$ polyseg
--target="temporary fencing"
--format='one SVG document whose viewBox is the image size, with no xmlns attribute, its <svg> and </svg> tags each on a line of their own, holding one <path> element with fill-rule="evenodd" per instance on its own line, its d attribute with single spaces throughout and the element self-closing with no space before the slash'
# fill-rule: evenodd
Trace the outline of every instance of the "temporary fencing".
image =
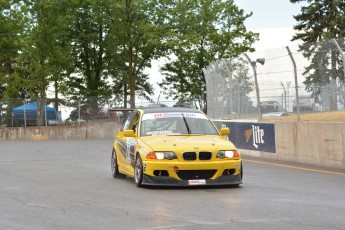
<svg viewBox="0 0 345 230">
<path fill-rule="evenodd" d="M 279 116 L 294 113 L 317 112 L 343 110 L 345 93 L 344 80 L 345 72 L 344 67 L 345 59 L 343 51 L 345 46 L 344 40 L 333 39 L 315 44 L 309 44 L 302 47 L 295 46 L 272 49 L 245 54 L 235 58 L 218 60 L 203 69 L 206 81 L 207 97 L 207 112 L 209 116 L 216 119 L 254 118 L 260 119 L 264 116 Z"/>
</svg>

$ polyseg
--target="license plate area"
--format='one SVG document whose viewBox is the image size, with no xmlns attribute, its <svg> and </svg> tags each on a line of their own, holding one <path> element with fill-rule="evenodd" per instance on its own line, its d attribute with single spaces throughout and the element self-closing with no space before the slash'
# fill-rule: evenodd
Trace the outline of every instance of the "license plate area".
<svg viewBox="0 0 345 230">
<path fill-rule="evenodd" d="M 188 180 L 188 184 L 191 185 L 206 185 L 206 180 L 204 179 L 196 179 L 194 180 Z"/>
</svg>

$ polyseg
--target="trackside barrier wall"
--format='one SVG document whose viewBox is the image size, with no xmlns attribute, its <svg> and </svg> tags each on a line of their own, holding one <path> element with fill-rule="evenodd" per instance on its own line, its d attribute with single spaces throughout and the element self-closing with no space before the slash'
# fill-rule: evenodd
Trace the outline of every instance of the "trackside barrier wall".
<svg viewBox="0 0 345 230">
<path fill-rule="evenodd" d="M 272 123 L 253 123 L 255 127 L 251 136 L 247 133 L 241 132 L 235 132 L 236 128 L 231 128 L 231 135 L 236 135 L 237 138 L 248 138 L 248 143 L 253 143 L 253 135 L 255 130 L 260 132 L 258 137 L 262 138 L 261 142 L 267 143 L 266 137 L 272 138 L 272 130 L 270 126 L 273 126 L 274 138 L 274 151 L 271 151 L 273 148 L 269 146 L 270 151 L 264 150 L 257 150 L 240 148 L 241 154 L 251 156 L 281 161 L 287 161 L 314 165 L 341 169 L 345 169 L 344 163 L 345 153 L 345 123 L 300 122 L 284 122 L 279 121 Z M 1 150 L 1 141 L 8 140 L 41 140 L 60 139 L 64 140 L 83 139 L 109 139 L 114 138 L 116 130 L 119 126 L 119 122 L 92 122 L 80 126 L 38 127 L 15 127 L 0 127 L 0 152 Z M 232 122 L 234 125 L 243 126 L 243 122 Z M 219 121 L 224 125 L 229 121 Z M 266 125 L 269 129 L 264 129 Z"/>
<path fill-rule="evenodd" d="M 275 122 L 276 130 L 276 136 L 277 154 L 272 159 L 296 162 L 328 167 L 345 169 L 344 163 L 345 153 L 345 149 L 344 145 L 345 141 L 345 123 L 331 123 L 309 122 Z"/>
<path fill-rule="evenodd" d="M 252 148 L 240 148 L 241 153 L 244 155 L 253 156 L 265 159 L 270 159 L 280 161 L 286 161 L 334 168 L 345 169 L 344 161 L 345 157 L 345 123 L 301 122 L 283 122 L 279 121 L 269 124 L 274 125 L 275 151 L 273 152 L 256 150 Z M 265 132 L 268 130 L 263 128 L 266 123 L 252 123 L 261 130 L 264 130 L 262 139 L 264 143 L 268 139 L 272 138 L 272 134 Z M 236 130 L 236 128 L 244 124 L 240 122 L 230 122 L 233 127 L 231 131 L 232 132 Z M 237 139 L 242 139 L 246 138 L 244 131 L 243 133 L 236 133 Z M 248 143 L 253 143 L 254 130 L 253 133 L 249 138 Z M 229 127 L 229 122 L 222 121 L 223 127 L 226 123 Z M 266 149 L 273 149 L 273 147 L 266 146 Z M 233 142 L 236 146 L 236 141 Z M 231 139 L 231 133 L 230 134 L 230 141 Z"/>
<path fill-rule="evenodd" d="M 3 140 L 66 140 L 89 139 L 105 139 L 114 138 L 116 131 L 119 126 L 119 122 L 93 122 L 84 124 L 72 126 L 42 126 L 38 127 L 34 126 L 30 127 L 0 127 L 0 142 Z"/>
</svg>

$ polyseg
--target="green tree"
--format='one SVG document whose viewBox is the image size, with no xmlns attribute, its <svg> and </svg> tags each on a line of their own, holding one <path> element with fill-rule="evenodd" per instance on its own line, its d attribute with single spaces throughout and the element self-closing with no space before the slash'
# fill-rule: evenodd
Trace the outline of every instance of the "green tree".
<svg viewBox="0 0 345 230">
<path fill-rule="evenodd" d="M 106 99 L 111 97 L 111 87 L 107 81 L 109 74 L 108 68 L 109 60 L 106 51 L 112 42 L 110 37 L 111 31 L 111 22 L 107 10 L 111 7 L 113 1 L 101 0 L 78 0 L 70 2 L 69 39 L 69 44 L 71 48 L 70 56 L 73 60 L 73 68 L 63 83 L 63 95 L 67 97 L 72 102 L 78 103 L 79 100 L 86 98 L 85 103 L 91 107 L 93 113 L 97 113 L 99 108 L 99 97 Z"/>
<path fill-rule="evenodd" d="M 251 47 L 252 43 L 256 41 L 258 36 L 257 34 L 247 31 L 244 25 L 244 21 L 252 14 L 244 14 L 244 11 L 237 7 L 232 0 L 228 1 L 216 0 L 200 0 L 196 1 L 188 0 L 186 1 L 170 1 L 171 5 L 168 7 L 169 13 L 169 22 L 175 32 L 172 42 L 173 46 L 172 51 L 172 61 L 168 63 L 162 69 L 165 78 L 160 85 L 163 88 L 167 95 L 181 102 L 193 102 L 197 101 L 205 111 L 207 110 L 206 103 L 206 88 L 205 81 L 202 69 L 217 59 L 233 57 L 247 51 L 254 51 Z"/>
<path fill-rule="evenodd" d="M 136 94 L 148 98 L 153 91 L 152 86 L 149 84 L 147 75 L 143 74 L 144 69 L 150 66 L 150 61 L 154 58 L 161 55 L 161 34 L 157 34 L 159 27 L 159 17 L 152 16 L 154 10 L 154 2 L 148 3 L 146 1 L 134 0 L 123 0 L 119 1 L 105 0 L 77 0 L 74 5 L 75 15 L 72 25 L 73 56 L 75 61 L 75 65 L 74 74 L 70 76 L 65 85 L 65 95 L 92 97 L 113 97 L 118 101 L 123 100 L 127 108 L 127 95 L 130 94 L 130 105 L 135 108 L 135 98 Z M 118 96 L 120 92 L 124 96 Z M 95 108 L 96 104 L 91 107 Z"/>
<path fill-rule="evenodd" d="M 12 72 L 4 78 L 6 86 L 6 94 L 12 97 L 15 95 L 22 97 L 24 91 L 26 95 L 39 100 L 38 124 L 42 124 L 44 112 L 43 108 L 47 102 L 47 89 L 52 82 L 57 82 L 61 72 L 65 72 L 65 64 L 70 62 L 65 57 L 66 50 L 61 50 L 61 44 L 64 43 L 65 32 L 67 27 L 64 14 L 68 1 L 64 0 L 57 2 L 53 0 L 39 0 L 35 1 L 27 0 L 23 1 L 12 1 L 10 9 L 16 12 L 19 16 L 16 23 L 23 26 L 18 33 L 20 41 L 20 48 L 12 66 Z"/>
<path fill-rule="evenodd" d="M 290 0 L 291 3 L 308 3 L 301 8 L 301 13 L 295 16 L 297 23 L 293 28 L 299 32 L 293 36 L 292 41 L 297 40 L 303 41 L 303 44 L 299 47 L 305 57 L 312 62 L 307 66 L 303 74 L 306 76 L 305 82 L 307 91 L 314 92 L 320 92 L 320 88 L 331 83 L 333 84 L 337 79 L 344 80 L 344 75 L 339 73 L 343 71 L 343 68 L 340 56 L 334 44 L 329 42 L 330 39 L 338 39 L 340 45 L 344 50 L 345 25 L 344 21 L 345 17 L 345 2 L 338 0 L 329 0 L 325 1 L 315 0 Z"/>
<path fill-rule="evenodd" d="M 114 19 L 113 27 L 117 34 L 117 38 L 120 56 L 122 59 L 122 77 L 127 84 L 123 87 L 129 90 L 130 102 L 131 109 L 135 107 L 135 103 L 136 91 L 143 96 L 147 97 L 150 94 L 152 94 L 152 86 L 147 81 L 147 76 L 142 72 L 151 66 L 151 61 L 164 55 L 166 50 L 166 39 L 168 31 L 166 30 L 165 19 L 166 17 L 164 3 L 166 1 L 153 0 L 149 1 L 143 0 L 121 0 L 113 11 Z"/>
<path fill-rule="evenodd" d="M 11 73 L 13 72 L 12 67 L 14 63 L 15 59 L 18 54 L 18 50 L 20 46 L 19 38 L 18 34 L 20 34 L 21 28 L 20 19 L 19 21 L 21 15 L 17 13 L 17 10 L 11 6 L 17 2 L 10 0 L 0 0 L 0 125 L 4 122 L 6 117 L 10 117 L 11 102 L 8 100 L 2 100 L 8 98 L 6 94 L 6 89 L 7 87 L 6 80 Z"/>
<path fill-rule="evenodd" d="M 107 60 L 105 53 L 106 48 L 111 41 L 109 39 L 111 28 L 109 17 L 106 10 L 110 5 L 110 1 L 92 0 L 80 0 L 75 1 L 74 10 L 74 18 L 71 26 L 73 51 L 72 55 L 75 61 L 75 75 L 79 74 L 83 78 L 82 81 L 85 85 L 80 84 L 77 94 L 88 97 L 96 97 L 109 94 L 109 88 L 107 88 L 104 79 L 106 74 Z"/>
<path fill-rule="evenodd" d="M 18 51 L 20 47 L 20 42 L 19 35 L 22 29 L 20 20 L 21 16 L 18 12 L 16 8 L 11 6 L 15 5 L 17 1 L 0 1 L 0 98 L 1 100 L 4 96 L 6 82 L 4 78 L 13 72 L 12 67 L 16 58 L 18 54 Z"/>
</svg>

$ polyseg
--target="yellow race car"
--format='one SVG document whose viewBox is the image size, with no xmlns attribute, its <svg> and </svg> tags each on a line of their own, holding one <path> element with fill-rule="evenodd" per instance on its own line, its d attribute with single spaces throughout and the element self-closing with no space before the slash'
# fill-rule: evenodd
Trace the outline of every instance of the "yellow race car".
<svg viewBox="0 0 345 230">
<path fill-rule="evenodd" d="M 209 118 L 202 112 L 196 109 L 188 108 L 166 107 L 150 108 L 136 109 L 130 112 L 118 130 L 115 139 L 112 152 L 111 162 L 112 174 L 114 178 L 122 178 L 127 176 L 134 177 L 136 185 L 140 187 L 144 185 L 177 186 L 194 186 L 223 185 L 238 185 L 242 183 L 243 171 L 240 153 L 233 144 L 227 138 L 230 132 L 229 128 L 223 128 L 219 131 Z"/>
</svg>

